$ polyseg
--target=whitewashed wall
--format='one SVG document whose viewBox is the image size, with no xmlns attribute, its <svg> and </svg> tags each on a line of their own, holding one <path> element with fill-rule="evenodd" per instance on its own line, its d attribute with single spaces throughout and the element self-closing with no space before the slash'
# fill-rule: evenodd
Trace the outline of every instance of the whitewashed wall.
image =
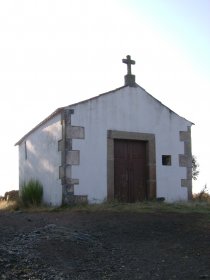
<svg viewBox="0 0 210 280">
<path fill-rule="evenodd" d="M 61 156 L 59 151 L 58 153 L 58 140 L 60 140 L 62 136 L 62 129 L 60 121 L 62 116 L 57 115 L 46 123 L 33 132 L 23 141 L 19 147 L 19 174 L 20 188 L 25 181 L 27 183 L 31 179 L 37 179 L 43 184 L 44 188 L 43 200 L 48 204 L 53 205 L 60 205 L 62 201 L 62 190 L 61 181 L 59 178 L 59 167 L 61 164 Z"/>
<path fill-rule="evenodd" d="M 192 124 L 174 113 L 139 87 L 135 88 L 125 87 L 124 88 L 105 94 L 82 103 L 71 106 L 74 110 L 72 117 L 72 125 L 85 127 L 85 140 L 73 140 L 73 150 L 80 150 L 80 166 L 72 166 L 72 178 L 79 178 L 79 185 L 75 187 L 75 194 L 80 195 L 88 195 L 89 202 L 100 202 L 107 198 L 107 130 L 115 130 L 132 132 L 151 133 L 155 134 L 156 140 L 157 191 L 157 197 L 165 197 L 167 201 L 187 200 L 187 188 L 181 186 L 181 179 L 186 178 L 186 167 L 179 167 L 179 154 L 184 154 L 184 143 L 179 141 L 179 131 L 187 131 L 187 127 Z M 172 155 L 172 166 L 162 166 L 162 155 Z"/>
</svg>

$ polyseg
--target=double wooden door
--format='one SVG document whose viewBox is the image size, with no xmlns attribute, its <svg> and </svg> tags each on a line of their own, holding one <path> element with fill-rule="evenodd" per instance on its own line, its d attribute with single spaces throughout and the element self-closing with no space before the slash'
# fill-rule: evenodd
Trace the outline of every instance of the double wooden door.
<svg viewBox="0 0 210 280">
<path fill-rule="evenodd" d="M 146 185 L 147 177 L 147 171 L 146 164 L 147 166 L 146 157 L 146 141 L 117 140 L 114 140 L 114 196 L 118 201 L 127 202 L 132 202 L 141 201 L 147 199 L 147 189 Z"/>
</svg>

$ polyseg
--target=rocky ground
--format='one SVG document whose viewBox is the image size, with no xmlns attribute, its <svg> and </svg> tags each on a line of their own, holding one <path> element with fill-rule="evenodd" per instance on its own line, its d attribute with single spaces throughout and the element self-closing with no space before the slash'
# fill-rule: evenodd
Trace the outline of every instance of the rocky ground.
<svg viewBox="0 0 210 280">
<path fill-rule="evenodd" d="M 108 211 L 90 212 L 73 212 L 68 210 L 60 212 L 27 213 L 21 212 L 0 212 L 0 279 L 31 279 L 52 280 L 73 279 L 83 280 L 94 279 L 123 279 L 127 280 L 132 279 L 168 279 L 210 279 L 210 214 L 147 213 L 113 212 Z"/>
</svg>

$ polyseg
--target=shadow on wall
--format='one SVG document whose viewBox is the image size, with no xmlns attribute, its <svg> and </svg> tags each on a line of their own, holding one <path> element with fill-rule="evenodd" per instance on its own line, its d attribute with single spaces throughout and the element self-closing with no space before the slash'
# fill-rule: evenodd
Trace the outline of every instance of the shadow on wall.
<svg viewBox="0 0 210 280">
<path fill-rule="evenodd" d="M 61 134 L 62 128 L 59 120 L 51 120 L 50 123 L 43 125 L 31 134 L 21 143 L 20 152 L 20 186 L 25 182 L 27 182 L 31 179 L 37 179 L 43 184 L 44 188 L 44 201 L 54 201 L 59 194 L 60 179 L 59 178 L 59 167 L 61 164 L 61 152 L 58 151 L 58 141 L 62 138 Z"/>
</svg>

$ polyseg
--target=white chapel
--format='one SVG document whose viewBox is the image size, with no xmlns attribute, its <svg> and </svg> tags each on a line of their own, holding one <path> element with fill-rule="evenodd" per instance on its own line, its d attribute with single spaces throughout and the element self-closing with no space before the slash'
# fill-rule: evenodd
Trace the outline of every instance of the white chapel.
<svg viewBox="0 0 210 280">
<path fill-rule="evenodd" d="M 114 200 L 125 202 L 133 202 L 163 198 L 168 202 L 191 200 L 192 192 L 191 122 L 175 113 L 147 92 L 135 82 L 135 77 L 131 71 L 131 66 L 136 63 L 129 55 L 121 61 L 127 65 L 127 73 L 124 78 L 125 82 L 123 86 L 84 101 L 59 108 L 30 131 L 15 144 L 19 146 L 19 177 L 20 191 L 23 184 L 32 179 L 39 180 L 43 186 L 43 199 L 45 203 L 56 206 L 86 201 L 90 203 L 97 203 Z"/>
</svg>

